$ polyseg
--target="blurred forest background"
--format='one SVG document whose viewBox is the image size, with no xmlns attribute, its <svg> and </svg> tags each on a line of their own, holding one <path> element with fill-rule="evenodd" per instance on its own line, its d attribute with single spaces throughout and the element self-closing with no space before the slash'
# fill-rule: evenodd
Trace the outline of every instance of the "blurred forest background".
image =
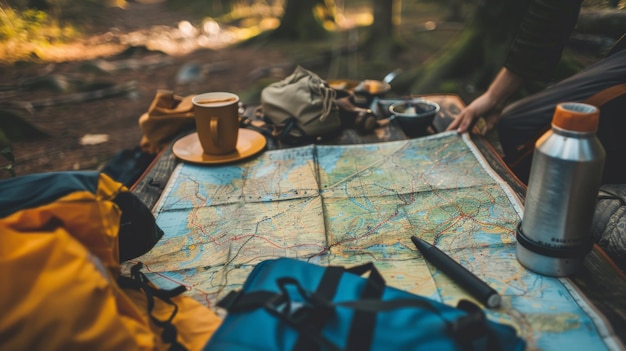
<svg viewBox="0 0 626 351">
<path fill-rule="evenodd" d="M 515 0 L 187 0 L 0 0 L 0 170 L 0 178 L 48 171 L 97 169 L 119 151 L 135 149 L 142 135 L 136 120 L 146 111 L 158 89 L 171 90 L 181 96 L 216 90 L 237 92 L 247 104 L 257 104 L 262 87 L 289 74 L 296 65 L 302 65 L 326 79 L 382 79 L 388 72 L 396 72 L 389 95 L 445 93 L 457 94 L 467 103 L 484 91 L 506 57 L 507 48 L 524 11 Z M 626 30 L 626 0 L 585 0 L 579 20 L 553 81 L 568 76 L 599 59 Z M 542 88 L 550 82 L 530 82 L 517 98 Z"/>
</svg>

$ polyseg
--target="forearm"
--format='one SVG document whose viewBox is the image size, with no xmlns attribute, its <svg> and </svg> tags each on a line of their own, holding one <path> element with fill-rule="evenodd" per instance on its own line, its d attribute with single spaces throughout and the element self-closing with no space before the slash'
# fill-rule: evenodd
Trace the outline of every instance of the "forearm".
<svg viewBox="0 0 626 351">
<path fill-rule="evenodd" d="M 505 67 L 503 67 L 492 82 L 486 93 L 490 96 L 496 109 L 502 109 L 509 98 L 519 90 L 524 83 L 525 79 L 521 76 Z"/>
<path fill-rule="evenodd" d="M 470 103 L 450 124 L 446 130 L 455 130 L 459 133 L 467 132 L 479 117 L 484 117 L 486 120 L 486 125 L 481 132 L 485 133 L 492 128 L 498 121 L 501 112 L 508 100 L 524 83 L 524 79 L 519 75 L 506 68 L 502 68 L 486 92 Z"/>
</svg>

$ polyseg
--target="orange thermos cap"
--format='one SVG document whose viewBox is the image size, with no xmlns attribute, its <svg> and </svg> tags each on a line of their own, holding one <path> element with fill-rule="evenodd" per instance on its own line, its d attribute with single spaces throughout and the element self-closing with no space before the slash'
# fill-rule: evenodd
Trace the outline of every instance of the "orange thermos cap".
<svg viewBox="0 0 626 351">
<path fill-rule="evenodd" d="M 599 119 L 599 111 L 597 107 L 588 104 L 573 102 L 565 102 L 557 104 L 553 117 L 552 124 L 557 127 L 566 130 L 580 132 L 593 132 L 598 129 Z"/>
</svg>

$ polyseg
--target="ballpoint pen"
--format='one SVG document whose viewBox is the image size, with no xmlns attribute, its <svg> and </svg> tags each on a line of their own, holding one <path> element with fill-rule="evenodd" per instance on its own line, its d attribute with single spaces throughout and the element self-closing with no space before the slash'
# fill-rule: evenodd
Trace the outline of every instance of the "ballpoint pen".
<svg viewBox="0 0 626 351">
<path fill-rule="evenodd" d="M 468 270 L 435 246 L 430 244 L 416 236 L 412 236 L 411 239 L 417 248 L 426 259 L 447 275 L 464 289 L 486 306 L 490 308 L 494 308 L 498 307 L 501 301 L 500 295 L 492 288 Z"/>
</svg>

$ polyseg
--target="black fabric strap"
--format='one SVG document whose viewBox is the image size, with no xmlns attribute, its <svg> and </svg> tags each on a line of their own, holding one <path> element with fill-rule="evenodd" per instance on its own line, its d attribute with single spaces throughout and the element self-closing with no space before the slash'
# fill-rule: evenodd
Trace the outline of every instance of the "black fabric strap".
<svg viewBox="0 0 626 351">
<path fill-rule="evenodd" d="M 244 292 L 240 290 L 229 293 L 225 298 L 224 298 L 217 303 L 217 306 L 228 310 L 228 312 L 233 313 L 247 312 L 264 306 L 270 301 L 280 296 L 280 294 L 275 292 L 265 291 Z"/>
<path fill-rule="evenodd" d="M 140 271 L 144 264 L 140 262 L 131 267 L 131 279 L 135 283 L 131 283 L 128 278 L 122 279 L 118 279 L 118 284 L 122 287 L 126 287 L 144 290 L 148 304 L 147 309 L 148 315 L 153 323 L 162 329 L 161 337 L 164 343 L 170 344 L 169 351 L 183 351 L 187 349 L 177 341 L 177 331 L 172 322 L 178 311 L 178 306 L 170 298 L 179 295 L 186 290 L 183 285 L 171 290 L 166 290 L 158 289 L 151 285 L 149 279 Z M 170 316 L 165 320 L 160 320 L 153 315 L 153 311 L 155 303 L 155 297 L 160 299 L 169 305 L 173 306 L 173 310 Z"/>
<path fill-rule="evenodd" d="M 316 295 L 317 295 L 329 301 L 332 301 L 336 293 L 340 281 L 345 269 L 339 266 L 328 266 L 325 270 L 316 291 Z M 319 345 L 311 342 L 301 334 L 300 334 L 293 348 L 294 351 L 314 351 L 319 350 Z M 323 327 L 326 322 L 327 318 L 322 318 L 322 315 L 317 315 L 317 317 L 312 319 L 308 324 L 307 328 L 313 333 L 314 332 L 321 336 Z"/>
<path fill-rule="evenodd" d="M 461 300 L 456 307 L 468 313 L 452 321 L 447 320 L 441 315 L 439 310 L 428 300 L 408 299 L 399 299 L 383 301 L 379 299 L 362 299 L 354 301 L 337 303 L 334 305 L 353 309 L 362 312 L 368 312 L 375 315 L 380 312 L 389 311 L 404 308 L 423 308 L 439 315 L 445 324 L 448 331 L 452 338 L 467 351 L 476 350 L 498 351 L 500 349 L 497 338 L 494 331 L 490 328 L 486 317 L 483 310 L 477 305 L 467 300 Z"/>
<path fill-rule="evenodd" d="M 287 121 L 283 131 L 282 132 L 279 137 L 279 140 L 287 140 L 290 132 L 292 129 L 297 127 L 297 122 L 295 118 L 296 117 L 292 117 L 287 120 Z"/>
<path fill-rule="evenodd" d="M 322 335 L 322 330 L 316 326 L 322 326 L 335 312 L 332 301 L 320 296 L 316 293 L 311 293 L 305 290 L 295 278 L 289 277 L 277 278 L 277 283 L 281 292 L 277 297 L 269 301 L 265 306 L 266 310 L 280 318 L 300 333 L 298 337 L 307 340 L 308 344 L 302 343 L 307 350 L 313 342 L 316 346 L 312 349 L 317 350 L 320 346 L 330 350 L 340 350 L 337 346 L 331 342 Z M 292 304 L 292 298 L 295 294 L 300 294 L 301 300 L 296 304 Z M 342 272 L 331 270 L 331 277 L 333 272 L 339 273 L 339 278 Z M 289 290 L 290 287 L 297 290 Z M 335 290 L 331 288 L 326 291 Z M 330 280 L 335 278 L 326 278 Z M 293 347 L 296 349 L 297 345 Z"/>
<path fill-rule="evenodd" d="M 397 309 L 404 308 L 423 308 L 435 313 L 439 314 L 439 312 L 433 305 L 433 304 L 426 300 L 412 299 L 403 299 L 385 300 L 385 301 L 378 299 L 361 299 L 359 300 L 349 301 L 336 303 L 335 305 L 339 307 L 343 307 L 361 311 L 373 313 L 386 312 Z"/>
<path fill-rule="evenodd" d="M 483 310 L 477 305 L 470 301 L 462 299 L 457 305 L 458 308 L 468 313 L 468 314 L 459 318 L 453 322 L 450 328 L 453 336 L 459 344 L 464 346 L 465 350 L 469 351 L 473 350 L 500 351 L 497 338 L 494 331 L 489 327 L 487 319 Z"/>
<path fill-rule="evenodd" d="M 371 297 L 361 297 L 354 301 L 332 302 L 340 279 L 344 272 L 339 266 L 326 271 L 315 293 L 307 293 L 295 278 L 287 277 L 276 280 L 282 292 L 259 291 L 231 293 L 219 302 L 218 306 L 227 308 L 230 313 L 244 312 L 262 307 L 288 324 L 298 332 L 299 336 L 293 350 L 315 350 L 322 348 L 329 350 L 339 350 L 336 345 L 324 337 L 322 332 L 324 324 L 332 315 L 337 307 L 349 308 L 355 311 L 347 343 L 348 347 L 364 347 L 357 350 L 369 350 L 372 344 L 377 314 L 403 308 L 422 308 L 439 316 L 446 326 L 447 331 L 456 342 L 467 350 L 477 349 L 498 350 L 498 342 L 494 332 L 489 326 L 483 310 L 472 302 L 462 300 L 459 304 L 458 308 L 468 313 L 453 320 L 447 320 L 430 300 L 410 298 L 381 301 L 383 288 L 377 280 L 382 278 L 378 272 L 371 271 L 365 290 L 374 291 Z M 294 286 L 305 302 L 305 307 L 298 306 L 294 310 L 286 286 Z M 350 337 L 367 338 L 365 343 L 350 342 Z M 353 272 L 358 273 L 367 272 L 367 267 L 358 266 Z M 367 323 L 360 323 L 358 318 L 367 318 L 373 316 Z"/>
<path fill-rule="evenodd" d="M 352 351 L 369 350 L 373 340 L 377 315 L 377 311 L 356 310 L 354 314 L 350 328 L 347 344 L 347 350 Z M 347 271 L 361 275 L 369 271 L 368 279 L 361 295 L 361 299 L 380 299 L 384 291 L 385 282 L 381 275 L 375 267 L 373 263 L 370 262 L 364 265 L 353 267 Z"/>
</svg>

